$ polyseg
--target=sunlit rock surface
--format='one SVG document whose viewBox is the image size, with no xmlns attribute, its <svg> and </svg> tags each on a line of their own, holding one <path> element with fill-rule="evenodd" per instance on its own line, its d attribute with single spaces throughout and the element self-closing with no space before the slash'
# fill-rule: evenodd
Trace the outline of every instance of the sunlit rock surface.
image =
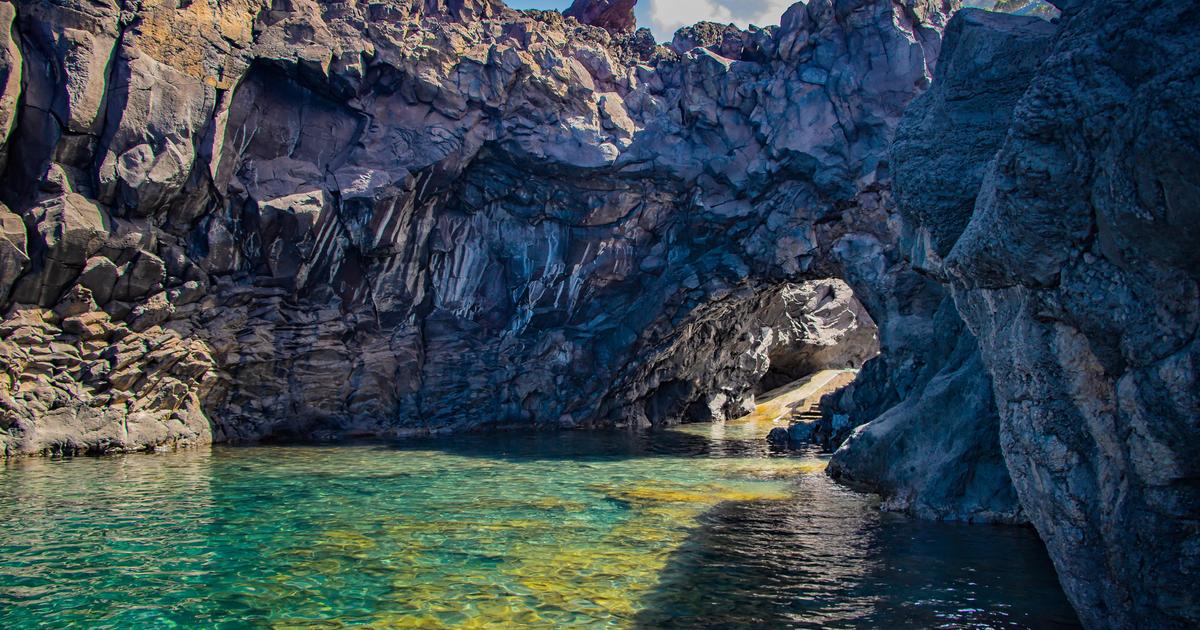
<svg viewBox="0 0 1200 630">
<path fill-rule="evenodd" d="M 886 148 L 904 106 L 929 82 L 951 3 L 906 7 L 880 2 L 796 5 L 776 27 L 689 49 L 647 46 L 643 36 L 588 26 L 553 12 L 515 12 L 494 2 L 189 2 L 121 8 L 113 3 L 17 2 L 8 66 L 26 68 L 21 91 L 16 125 L 8 137 L 3 201 L 26 226 L 26 242 L 7 238 L 0 268 L 11 279 L 5 357 L 3 439 L 6 452 L 105 451 L 195 442 L 370 434 L 384 436 L 495 426 L 634 426 L 742 416 L 780 341 L 775 324 L 782 288 L 814 279 L 845 278 L 875 321 L 884 347 L 896 337 L 899 318 L 923 318 L 941 297 L 914 305 L 896 286 L 942 290 L 912 272 L 897 251 L 899 230 L 887 185 Z M 197 343 L 183 366 L 165 346 Z M 128 431 L 132 414 L 162 431 Z"/>
<path fill-rule="evenodd" d="M 637 0 L 575 0 L 567 10 L 563 12 L 564 16 L 575 18 L 582 23 L 603 28 L 616 32 L 629 32 L 634 30 L 636 26 L 636 20 L 634 10 Z"/>
<path fill-rule="evenodd" d="M 1048 544 L 1067 592 L 1087 626 L 1189 628 L 1200 623 L 1195 577 L 1200 573 L 1200 490 L 1197 486 L 1200 446 L 1197 327 L 1200 323 L 1198 184 L 1200 99 L 1197 4 L 1124 0 L 1065 3 L 1061 31 L 1054 35 L 1039 23 L 1003 16 L 959 15 L 949 28 L 936 85 L 909 110 L 893 154 L 900 207 L 915 226 L 912 260 L 952 288 L 956 303 L 979 340 L 1000 410 L 999 439 L 1023 509 Z M 999 52 L 1007 66 L 989 62 Z"/>
<path fill-rule="evenodd" d="M 824 370 L 833 369 L 858 369 L 879 353 L 878 328 L 845 281 L 832 279 L 806 282 L 800 285 L 785 286 L 771 306 L 781 313 L 773 327 L 774 342 L 768 352 L 768 371 L 758 383 L 755 391 L 766 392 Z"/>
</svg>

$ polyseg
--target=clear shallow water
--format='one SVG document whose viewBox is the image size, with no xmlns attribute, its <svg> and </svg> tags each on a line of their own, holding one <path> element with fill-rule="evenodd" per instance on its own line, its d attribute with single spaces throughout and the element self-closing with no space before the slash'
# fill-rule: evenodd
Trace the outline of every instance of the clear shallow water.
<svg viewBox="0 0 1200 630">
<path fill-rule="evenodd" d="M 1043 549 L 1032 530 L 923 523 L 879 512 L 874 499 L 835 486 L 823 474 L 824 461 L 814 456 L 772 456 L 757 427 L 699 426 L 650 434 L 584 434 L 474 436 L 393 446 L 263 447 L 93 459 L 15 461 L 0 470 L 0 627 L 440 628 L 585 627 L 1076 627 Z"/>
</svg>

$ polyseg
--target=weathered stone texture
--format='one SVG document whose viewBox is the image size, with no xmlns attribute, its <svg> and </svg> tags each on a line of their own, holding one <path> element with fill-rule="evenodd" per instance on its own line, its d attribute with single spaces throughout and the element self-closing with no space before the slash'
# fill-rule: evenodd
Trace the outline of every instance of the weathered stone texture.
<svg viewBox="0 0 1200 630">
<path fill-rule="evenodd" d="M 935 88 L 918 102 L 901 129 L 894 156 L 901 209 L 916 223 L 912 258 L 951 286 L 958 308 L 979 340 L 1000 410 L 999 440 L 1023 508 L 1048 545 L 1067 592 L 1087 626 L 1188 628 L 1200 622 L 1195 579 L 1200 570 L 1200 490 L 1197 486 L 1200 440 L 1196 331 L 1200 323 L 1199 177 L 1200 64 L 1192 52 L 1200 48 L 1200 7 L 1193 3 L 1122 0 L 1110 2 L 1063 2 L 1062 26 L 1036 64 L 1026 55 L 1044 47 L 1031 38 L 1041 25 L 978 15 L 948 29 L 948 46 L 977 23 L 996 45 L 1017 46 L 1007 67 L 1033 69 L 1029 83 L 1001 80 L 991 92 L 980 63 L 943 63 Z M 986 112 L 988 102 L 1012 111 L 1011 125 Z M 976 46 L 983 61 L 992 46 Z M 943 149 L 931 160 L 929 146 Z"/>
<path fill-rule="evenodd" d="M 929 80 L 950 3 L 924 4 L 910 11 L 882 2 L 816 3 L 792 9 L 783 27 L 733 34 L 676 51 L 656 46 L 609 17 L 625 14 L 631 3 L 589 3 L 583 25 L 551 12 L 515 12 L 492 0 L 441 2 L 171 2 L 119 7 L 111 3 L 56 3 L 16 2 L 15 31 L 29 47 L 15 50 L 29 68 L 3 199 L 30 229 L 25 251 L 17 241 L 2 261 L 13 282 L 9 317 L 55 307 L 75 287 L 137 339 L 162 326 L 204 344 L 213 359 L 213 386 L 201 399 L 218 441 L 353 434 L 393 435 L 497 425 L 587 426 L 668 424 L 687 419 L 721 419 L 742 410 L 781 339 L 779 291 L 789 283 L 846 276 L 881 322 L 902 305 L 888 302 L 886 285 L 913 273 L 901 260 L 882 163 L 891 132 L 908 102 Z M 58 448 L 27 428 L 49 420 L 16 407 L 8 444 L 35 451 Z"/>
<path fill-rule="evenodd" d="M 1000 431 L 991 382 L 981 363 L 975 340 L 962 324 L 951 300 L 928 280 L 912 296 L 897 288 L 891 296 L 912 308 L 925 303 L 925 311 L 903 322 L 904 342 L 891 344 L 907 350 L 907 354 L 893 352 L 870 365 L 861 379 L 823 404 L 830 448 L 850 439 L 833 457 L 829 471 L 836 479 L 884 494 L 889 507 L 943 519 L 1021 522 L 1026 519 L 1011 485 L 999 443 Z M 900 239 L 912 266 L 935 278 L 943 277 L 939 262 L 969 221 L 984 171 L 1004 138 L 1014 108 L 1048 52 L 1057 28 L 1046 21 L 964 9 L 947 26 L 934 86 L 910 104 L 891 149 L 891 157 L 901 174 L 892 186 L 908 226 L 915 226 Z M 853 433 L 855 414 L 875 420 Z"/>
</svg>

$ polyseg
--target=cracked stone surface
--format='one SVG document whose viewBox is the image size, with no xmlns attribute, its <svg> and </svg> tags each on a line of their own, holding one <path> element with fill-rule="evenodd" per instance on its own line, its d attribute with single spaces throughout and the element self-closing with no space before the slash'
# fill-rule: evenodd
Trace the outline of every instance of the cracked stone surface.
<svg viewBox="0 0 1200 630">
<path fill-rule="evenodd" d="M 1200 220 L 1199 63 L 1191 52 L 1200 47 L 1200 9 L 1193 3 L 1122 1 L 1058 3 L 1064 11 L 1060 30 L 1006 16 L 961 13 L 950 26 L 937 82 L 907 114 L 893 152 L 897 197 L 914 230 L 907 242 L 915 265 L 943 280 L 980 344 L 1000 411 L 999 442 L 1022 507 L 1047 544 L 1065 589 L 1089 627 L 1190 628 L 1200 622 L 1195 578 L 1200 572 L 1200 443 L 1197 328 L 1200 324 Z M 1002 51 L 1010 69 L 1026 68 L 1005 77 L 988 57 Z"/>
</svg>

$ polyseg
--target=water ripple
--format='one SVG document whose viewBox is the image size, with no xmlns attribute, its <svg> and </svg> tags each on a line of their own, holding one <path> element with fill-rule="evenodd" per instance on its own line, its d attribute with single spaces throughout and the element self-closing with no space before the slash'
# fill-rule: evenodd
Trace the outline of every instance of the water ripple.
<svg viewBox="0 0 1200 630">
<path fill-rule="evenodd" d="M 0 628 L 252 627 L 422 627 L 842 627 L 1073 627 L 1076 622 L 1062 596 L 1040 543 L 1030 530 L 926 524 L 879 513 L 876 500 L 829 483 L 819 457 L 777 457 L 752 431 L 695 427 L 653 435 L 593 434 L 483 436 L 385 446 L 230 449 L 96 459 L 14 461 L 0 472 Z"/>
</svg>

